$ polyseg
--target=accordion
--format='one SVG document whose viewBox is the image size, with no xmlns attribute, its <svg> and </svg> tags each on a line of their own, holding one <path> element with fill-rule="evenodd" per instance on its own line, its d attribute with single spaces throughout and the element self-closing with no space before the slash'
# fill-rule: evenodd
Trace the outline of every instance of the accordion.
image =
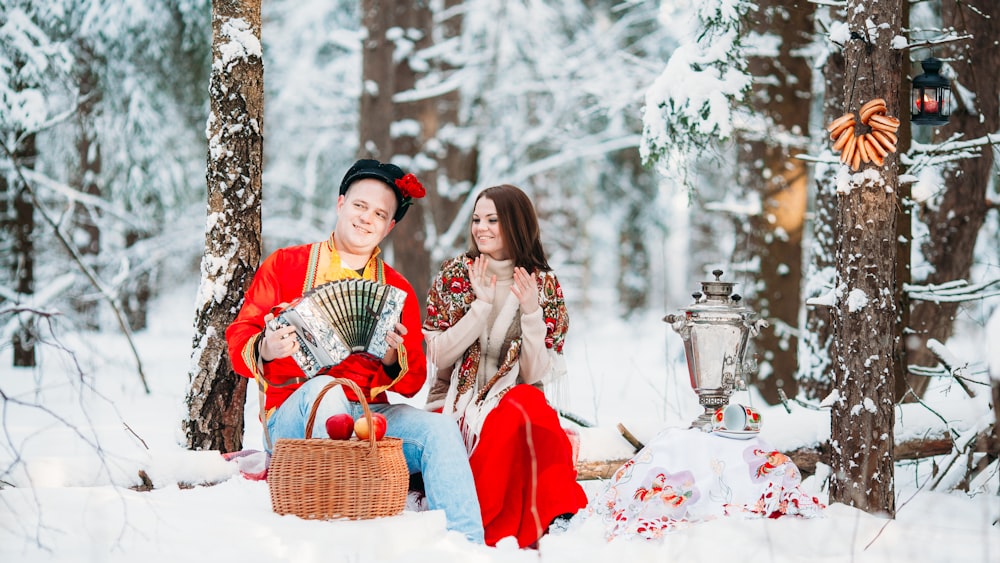
<svg viewBox="0 0 1000 563">
<path fill-rule="evenodd" d="M 269 322 L 272 329 L 290 325 L 295 327 L 300 349 L 292 356 L 308 379 L 340 363 L 353 353 L 360 352 L 381 359 L 387 351 L 386 335 L 400 319 L 406 293 L 399 288 L 365 279 L 342 279 L 312 288 Z"/>
</svg>

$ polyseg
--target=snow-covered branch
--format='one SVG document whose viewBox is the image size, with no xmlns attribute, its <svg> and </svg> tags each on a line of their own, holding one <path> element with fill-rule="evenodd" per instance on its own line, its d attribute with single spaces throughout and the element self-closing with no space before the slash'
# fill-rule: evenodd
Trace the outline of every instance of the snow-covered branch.
<svg viewBox="0 0 1000 563">
<path fill-rule="evenodd" d="M 942 284 L 919 285 L 915 284 L 904 284 L 903 288 L 910 300 L 920 300 L 938 303 L 945 302 L 960 302 L 978 300 L 1000 295 L 1000 278 L 989 281 L 970 285 L 966 280 L 958 280 Z"/>
<path fill-rule="evenodd" d="M 1000 133 L 992 133 L 977 138 L 964 141 L 959 141 L 957 136 L 950 139 L 942 143 L 934 144 L 925 144 L 914 141 L 911 145 L 911 153 L 915 155 L 920 154 L 936 155 L 951 152 L 961 151 L 986 145 L 996 145 L 1000 144 Z"/>
<path fill-rule="evenodd" d="M 1000 133 L 992 133 L 974 139 L 959 141 L 960 135 L 955 136 L 941 143 L 930 144 L 913 141 L 909 151 L 900 155 L 900 163 L 907 166 L 905 174 L 900 176 L 900 182 L 914 181 L 919 172 L 923 169 L 930 166 L 938 166 L 950 162 L 980 157 L 979 151 L 973 150 L 986 145 L 1000 145 Z M 797 154 L 794 158 L 810 162 L 836 164 L 840 161 L 834 154 L 827 150 L 818 155 L 810 154 Z"/>
<path fill-rule="evenodd" d="M 969 40 L 975 38 L 971 35 L 948 35 L 940 38 L 928 40 L 917 43 L 911 43 L 898 46 L 894 45 L 897 49 L 904 50 L 910 50 L 927 47 L 930 48 L 937 46 L 964 40 Z"/>
</svg>

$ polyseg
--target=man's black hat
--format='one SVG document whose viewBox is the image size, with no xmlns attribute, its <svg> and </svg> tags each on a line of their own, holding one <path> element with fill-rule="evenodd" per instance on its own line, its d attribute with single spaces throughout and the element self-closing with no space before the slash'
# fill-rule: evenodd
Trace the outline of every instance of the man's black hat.
<svg viewBox="0 0 1000 563">
<path fill-rule="evenodd" d="M 414 175 L 405 173 L 399 166 L 389 163 L 382 163 L 374 159 L 361 159 L 354 163 L 345 175 L 340 185 L 339 194 L 344 196 L 351 184 L 360 179 L 370 178 L 382 181 L 394 191 L 397 201 L 397 209 L 393 219 L 398 223 L 403 217 L 414 199 L 423 197 L 426 191 Z"/>
</svg>

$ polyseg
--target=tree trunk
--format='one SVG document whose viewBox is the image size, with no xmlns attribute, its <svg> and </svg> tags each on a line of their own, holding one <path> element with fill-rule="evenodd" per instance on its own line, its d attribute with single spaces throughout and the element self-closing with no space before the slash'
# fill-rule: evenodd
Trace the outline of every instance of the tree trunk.
<svg viewBox="0 0 1000 563">
<path fill-rule="evenodd" d="M 893 364 L 896 339 L 896 262 L 897 258 L 896 219 L 898 176 L 898 156 L 891 152 L 881 167 L 862 163 L 862 173 L 851 174 L 849 184 L 840 193 L 837 225 L 840 239 L 836 260 L 838 299 L 834 323 L 836 333 L 835 384 L 838 397 L 833 405 L 831 417 L 831 442 L 836 448 L 832 461 L 830 500 L 872 512 L 895 516 L 893 438 L 894 409 Z M 859 37 L 849 40 L 844 48 L 847 80 L 844 85 L 845 111 L 857 111 L 863 103 L 878 96 L 886 99 L 889 115 L 899 116 L 900 52 L 890 46 L 892 39 L 901 33 L 902 0 L 876 2 L 848 0 L 847 9 L 849 29 Z M 866 24 L 867 19 L 874 23 L 870 29 Z"/>
<path fill-rule="evenodd" d="M 837 196 L 834 189 L 837 166 L 822 164 L 816 167 L 816 185 L 813 208 L 812 239 L 809 249 L 806 279 L 810 280 L 815 285 L 804 287 L 805 299 L 825 296 L 835 288 L 835 257 L 838 239 L 836 227 L 837 215 Z M 799 382 L 800 394 L 809 399 L 822 400 L 834 389 L 833 373 L 834 341 L 833 321 L 834 309 L 825 305 L 814 305 L 806 308 L 806 328 L 801 346 L 805 353 L 800 363 Z M 843 53 L 836 51 L 828 54 L 823 71 L 825 85 L 823 115 L 823 123 L 828 123 L 844 113 L 844 60 Z"/>
<path fill-rule="evenodd" d="M 453 89 L 425 97 L 412 95 L 418 79 L 433 72 L 443 77 L 454 71 L 448 62 L 415 55 L 433 45 L 437 37 L 442 41 L 460 36 L 462 27 L 461 11 L 453 8 L 461 5 L 461 0 L 445 0 L 441 13 L 452 14 L 436 27 L 431 9 L 427 3 L 396 2 L 389 0 L 362 0 L 363 25 L 369 33 L 363 49 L 363 83 L 378 86 L 363 89 L 360 120 L 361 155 L 395 162 L 418 176 L 427 190 L 427 197 L 415 203 L 390 236 L 393 253 L 391 262 L 412 284 L 423 308 L 434 268 L 430 250 L 438 235 L 453 222 L 476 177 L 476 155 L 473 146 L 457 145 L 459 121 L 459 90 Z M 410 54 L 400 58 L 395 46 L 405 40 L 386 37 L 387 30 L 407 29 L 405 39 L 414 42 Z"/>
<path fill-rule="evenodd" d="M 969 139 L 996 132 L 1000 127 L 1000 79 L 995 71 L 1000 65 L 1000 51 L 995 43 L 1000 34 L 1000 4 L 994 0 L 969 0 L 965 2 L 943 2 L 941 8 L 943 28 L 954 28 L 961 35 L 971 35 L 972 39 L 955 43 L 949 47 L 949 64 L 957 75 L 952 91 L 956 104 L 948 124 L 936 129 L 934 140 L 940 142 L 957 134 Z M 921 210 L 922 219 L 929 230 L 921 249 L 930 271 L 921 283 L 936 284 L 969 278 L 975 258 L 975 246 L 988 210 L 986 197 L 994 167 L 995 146 L 985 145 L 979 149 L 979 157 L 950 163 L 942 170 L 943 192 L 933 205 L 925 205 Z M 938 362 L 926 344 L 931 338 L 945 343 L 952 336 L 960 303 L 919 301 L 912 307 L 911 324 L 916 336 L 907 339 L 910 365 L 935 366 Z M 909 383 L 916 397 L 922 396 L 928 385 L 927 377 L 910 376 Z M 918 64 L 911 72 L 922 73 Z M 971 99 L 964 97 L 963 93 L 971 93 Z"/>
<path fill-rule="evenodd" d="M 35 228 L 34 207 L 29 189 L 21 180 L 14 167 L 33 169 L 38 155 L 35 133 L 25 131 L 14 124 L 15 129 L 2 131 L 10 139 L 19 139 L 18 144 L 14 146 L 6 145 L 11 152 L 13 162 L 4 167 L 0 194 L 3 198 L 3 213 L 0 217 L 3 229 L 3 264 L 9 273 L 9 279 L 19 299 L 29 300 L 34 293 L 35 271 L 35 252 L 34 248 Z M 37 338 L 37 327 L 31 314 L 20 314 L 19 325 L 12 335 L 12 364 L 16 367 L 34 367 L 36 363 L 35 349 Z M 14 55 L 14 91 L 24 91 L 36 85 L 25 83 L 21 73 L 26 61 Z"/>
<path fill-rule="evenodd" d="M 992 379 L 992 399 L 994 410 L 994 420 L 992 436 L 992 441 L 994 448 L 1000 449 L 1000 378 L 995 375 Z M 995 449 L 994 453 L 1000 454 L 1000 452 Z M 1000 367 L 998 367 L 997 370 L 1000 371 Z"/>
<path fill-rule="evenodd" d="M 34 239 L 36 235 L 35 228 L 34 206 L 28 187 L 15 177 L 12 183 L 14 217 L 13 224 L 13 273 L 17 294 L 27 299 L 34 294 L 35 282 L 34 270 L 35 258 Z M 36 367 L 37 325 L 32 315 L 21 315 L 21 321 L 12 338 L 13 352 L 13 366 L 18 367 Z M 32 133 L 25 136 L 14 150 L 14 160 L 19 166 L 33 170 L 38 154 L 36 143 L 36 135 Z"/>
<path fill-rule="evenodd" d="M 754 111 L 764 122 L 755 129 L 742 130 L 738 139 L 739 185 L 748 192 L 757 194 L 761 203 L 761 213 L 750 217 L 745 226 L 748 256 L 735 262 L 760 263 L 756 284 L 747 286 L 744 291 L 762 317 L 768 320 L 772 328 L 761 333 L 753 345 L 762 352 L 761 373 L 757 386 L 763 398 L 770 404 L 779 403 L 779 389 L 791 397 L 796 395 L 798 333 L 802 271 L 802 240 L 806 214 L 808 183 L 808 164 L 794 157 L 807 151 L 812 83 L 810 66 L 804 55 L 812 40 L 814 4 L 805 0 L 794 2 L 764 0 L 759 3 L 749 30 L 763 38 L 760 42 L 750 42 L 749 72 L 754 76 L 752 100 Z M 770 52 L 770 39 L 780 39 L 777 53 Z"/>
<path fill-rule="evenodd" d="M 242 447 L 243 419 L 247 380 L 232 371 L 223 334 L 236 315 L 261 258 L 261 218 L 263 123 L 263 67 L 260 40 L 261 29 L 260 0 L 216 0 L 212 2 L 213 60 L 210 88 L 211 108 L 207 129 L 209 139 L 207 167 L 208 199 L 208 224 L 198 309 L 196 313 L 191 385 L 187 398 L 189 414 L 184 424 L 189 448 L 235 451 Z"/>
<path fill-rule="evenodd" d="M 153 289 L 153 275 L 151 271 L 145 269 L 135 273 L 120 288 L 118 297 L 130 330 L 137 331 L 145 328 L 149 325 L 147 315 L 149 302 L 151 298 Z M 135 229 L 128 229 L 125 234 L 125 248 L 129 249 L 149 236 Z"/>
<path fill-rule="evenodd" d="M 649 171 L 642 166 L 638 151 L 624 151 L 607 156 L 613 165 L 614 173 L 606 173 L 602 181 L 611 185 L 609 190 L 613 197 L 619 200 L 626 213 L 618 224 L 618 268 L 616 286 L 623 314 L 628 317 L 648 306 L 651 281 L 652 257 L 648 242 L 648 233 L 654 220 L 651 216 L 656 208 L 649 203 L 656 198 L 657 183 L 649 178 Z"/>
<path fill-rule="evenodd" d="M 95 130 L 95 111 L 101 97 L 93 67 L 95 63 L 92 50 L 86 42 L 77 41 L 77 67 L 79 103 L 76 116 L 77 136 L 76 148 L 78 169 L 70 185 L 87 196 L 101 196 L 97 178 L 101 171 L 100 147 Z M 82 202 L 75 202 L 73 213 L 73 241 L 80 258 L 95 271 L 100 272 L 97 260 L 100 251 L 101 233 L 98 224 L 98 210 Z M 73 306 L 80 318 L 81 324 L 91 330 L 99 328 L 98 307 L 98 298 L 85 290 L 73 296 Z"/>
</svg>

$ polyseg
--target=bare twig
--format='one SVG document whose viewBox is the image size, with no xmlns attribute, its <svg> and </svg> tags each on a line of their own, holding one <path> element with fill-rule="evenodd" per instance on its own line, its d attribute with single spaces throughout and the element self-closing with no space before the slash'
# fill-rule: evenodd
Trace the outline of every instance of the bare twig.
<svg viewBox="0 0 1000 563">
<path fill-rule="evenodd" d="M 127 423 L 123 422 L 125 429 L 141 442 L 145 449 L 149 450 L 147 443 L 135 432 Z"/>
<path fill-rule="evenodd" d="M 644 444 L 635 437 L 622 423 L 618 423 L 617 427 L 622 436 L 634 447 L 636 452 L 644 448 Z"/>
<path fill-rule="evenodd" d="M 967 365 L 950 372 L 945 366 L 938 365 L 933 367 L 916 365 L 907 365 L 907 370 L 910 375 L 925 377 L 952 377 L 967 384 L 983 386 L 989 387 L 991 385 L 989 381 L 989 373 L 985 368 L 968 371 L 968 375 L 961 375 L 958 371 L 967 369 Z M 975 375 L 984 376 L 983 380 L 973 379 L 970 375 Z"/>
<path fill-rule="evenodd" d="M 50 317 L 60 315 L 57 313 L 47 312 L 36 308 L 24 306 L 18 306 L 14 307 L 9 307 L 0 309 L 0 316 L 5 315 L 15 315 L 27 312 L 39 317 Z"/>
<path fill-rule="evenodd" d="M 895 521 L 895 519 L 888 519 L 879 530 L 869 543 L 862 549 L 865 551 L 876 541 L 891 522 Z M 926 485 L 926 480 L 911 496 L 900 504 L 897 510 L 897 517 L 899 511 L 915 498 L 923 489 Z"/>
<path fill-rule="evenodd" d="M 791 414 L 791 408 L 787 396 L 782 389 L 778 389 L 779 398 L 787 413 Z"/>
<path fill-rule="evenodd" d="M 965 455 L 972 456 L 975 449 L 974 445 L 976 444 L 981 434 L 986 431 L 992 431 L 992 428 L 989 424 L 984 427 L 966 434 L 969 438 L 960 448 L 956 442 L 955 452 L 951 454 L 950 459 L 947 465 L 940 473 L 930 489 L 936 489 L 942 482 L 949 473 L 954 464 Z"/>
<path fill-rule="evenodd" d="M 96 274 L 83 260 L 74 245 L 69 242 L 59 228 L 57 223 L 46 211 L 39 201 L 31 184 L 24 175 L 20 165 L 4 141 L 0 138 L 0 145 L 10 160 L 17 175 L 25 187 L 32 200 L 33 206 L 50 226 L 56 237 L 62 244 L 79 268 L 101 295 L 109 304 L 130 347 L 136 362 L 138 373 L 145 391 L 148 395 L 151 392 L 145 377 L 141 360 L 134 342 L 131 331 L 125 318 L 115 299 L 99 280 Z"/>
<path fill-rule="evenodd" d="M 910 389 L 905 393 L 913 396 L 917 402 L 925 408 L 932 414 L 944 423 L 946 429 L 949 431 L 948 434 L 952 442 L 954 448 L 958 447 L 955 442 L 960 434 L 952 428 L 946 419 L 939 413 L 928 405 L 922 398 L 918 396 Z"/>
<path fill-rule="evenodd" d="M 568 411 L 560 409 L 557 413 L 564 418 L 573 422 L 582 427 L 589 428 L 594 426 L 594 424 L 586 420 L 580 416 Z"/>
</svg>

